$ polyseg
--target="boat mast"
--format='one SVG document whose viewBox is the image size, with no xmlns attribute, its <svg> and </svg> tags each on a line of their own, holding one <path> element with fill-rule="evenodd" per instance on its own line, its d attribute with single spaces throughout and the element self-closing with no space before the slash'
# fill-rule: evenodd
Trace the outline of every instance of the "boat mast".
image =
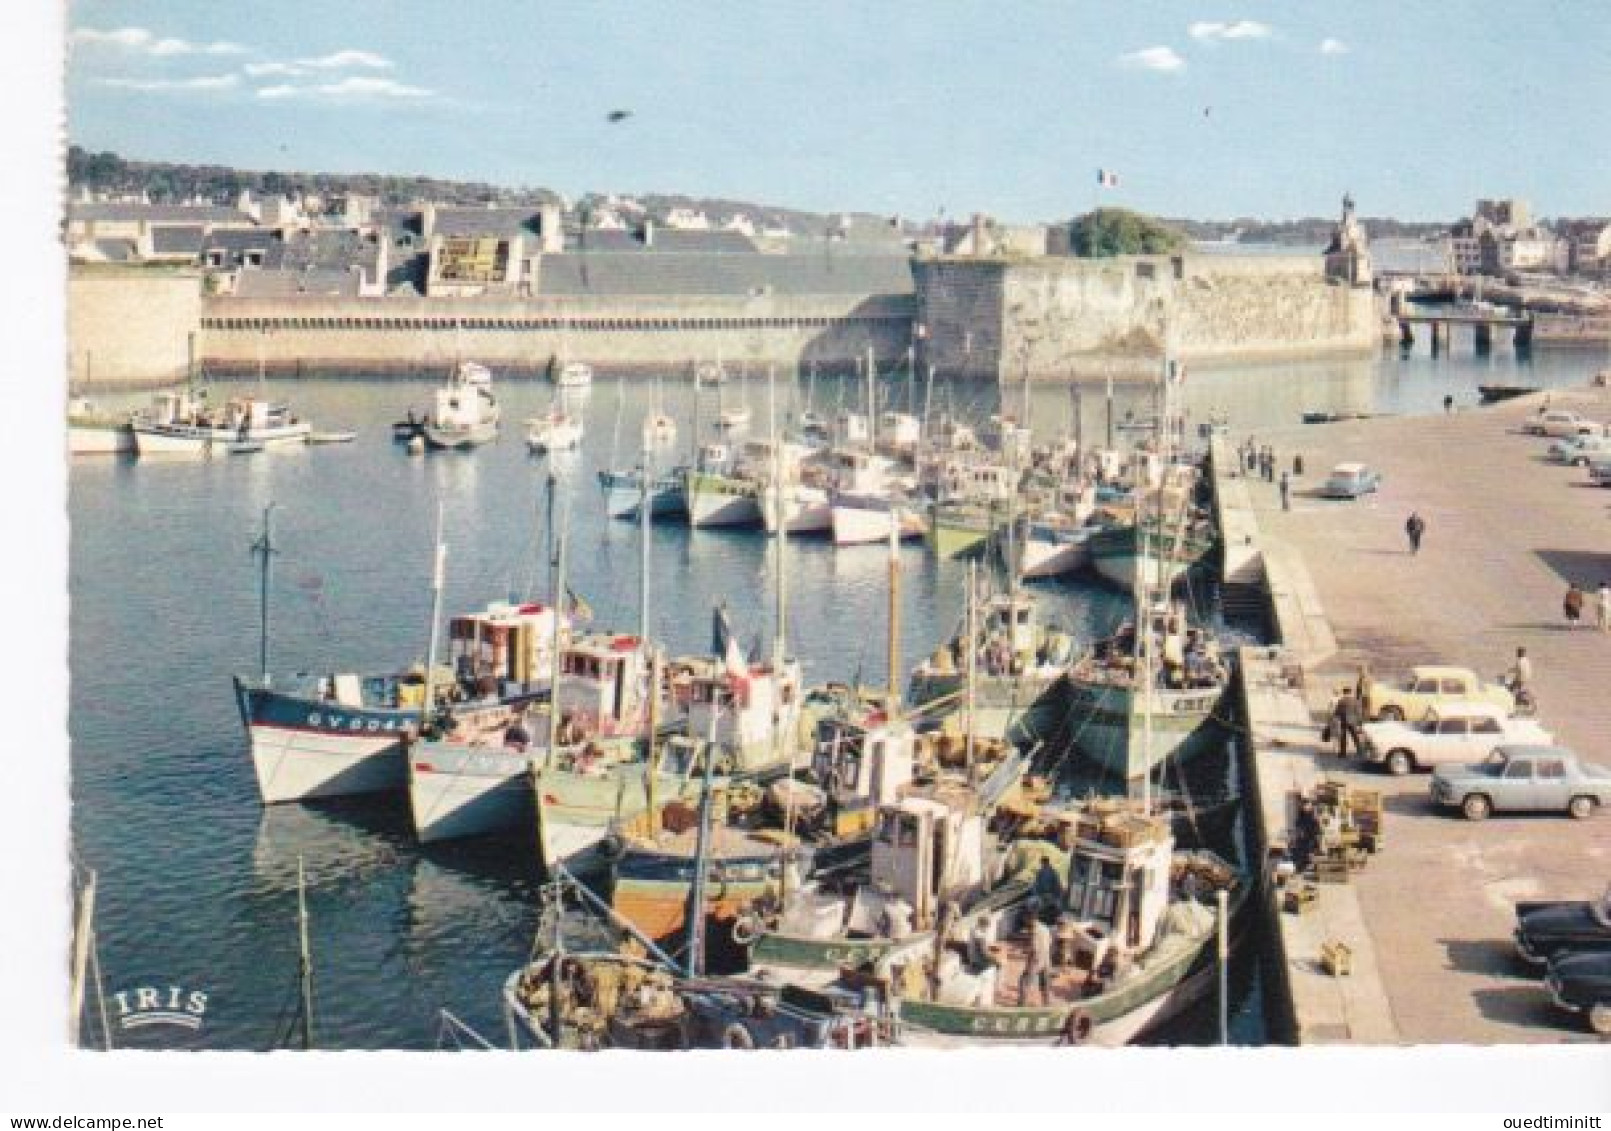
<svg viewBox="0 0 1611 1131">
<path fill-rule="evenodd" d="M 69 1042 L 75 1047 L 81 1046 L 84 1027 L 84 1001 L 89 962 L 93 944 L 93 925 L 97 878 L 96 871 L 90 870 L 78 896 L 78 909 L 73 937 L 73 960 L 70 987 L 69 1017 L 70 1021 Z"/>
<path fill-rule="evenodd" d="M 564 608 L 566 604 L 566 566 L 568 539 L 562 530 L 559 535 L 556 569 L 556 583 L 552 594 L 553 610 L 553 626 L 551 640 L 551 672 L 547 736 L 547 743 L 542 767 L 546 770 L 551 763 L 557 750 L 560 719 L 559 708 L 559 690 L 561 671 L 561 635 L 560 626 Z"/>
<path fill-rule="evenodd" d="M 973 784 L 975 777 L 975 706 L 977 671 L 976 582 L 977 565 L 970 560 L 967 575 L 967 638 L 965 716 L 966 722 L 965 745 L 965 761 L 969 783 Z"/>
<path fill-rule="evenodd" d="M 266 688 L 270 683 L 269 660 L 269 599 L 272 555 L 280 552 L 273 546 L 271 517 L 275 504 L 271 502 L 264 508 L 262 534 L 252 543 L 251 552 L 260 558 L 260 664 L 261 682 Z"/>
<path fill-rule="evenodd" d="M 645 429 L 642 441 L 640 472 L 640 504 L 639 509 L 640 559 L 639 630 L 641 648 L 648 654 L 651 631 L 651 519 L 652 513 L 651 488 L 653 474 L 650 433 Z"/>
<path fill-rule="evenodd" d="M 774 540 L 776 560 L 775 624 L 773 665 L 775 678 L 780 688 L 786 657 L 787 610 L 786 515 L 784 507 L 784 477 L 783 440 L 777 429 L 775 411 L 774 370 L 768 367 L 768 397 L 769 427 L 772 449 L 772 493 L 775 522 Z"/>
<path fill-rule="evenodd" d="M 693 882 L 691 886 L 687 919 L 687 977 L 696 977 L 703 972 L 704 929 L 706 893 L 713 804 L 712 786 L 715 739 L 720 708 L 718 688 L 712 683 L 711 719 L 704 757 L 704 772 L 698 818 Z"/>
<path fill-rule="evenodd" d="M 420 735 L 424 735 L 432 719 L 434 682 L 445 571 L 445 556 L 446 548 L 442 540 L 443 528 L 443 504 L 439 499 L 438 504 L 432 583 L 432 597 L 420 725 Z"/>
<path fill-rule="evenodd" d="M 901 709 L 901 678 L 899 522 L 899 513 L 892 509 L 889 538 L 887 643 L 888 663 L 888 705 L 886 713 L 891 722 L 897 718 Z"/>
<path fill-rule="evenodd" d="M 876 452 L 877 438 L 877 413 L 875 385 L 875 366 L 873 345 L 869 344 L 867 350 L 866 383 L 867 422 L 869 451 Z"/>
</svg>

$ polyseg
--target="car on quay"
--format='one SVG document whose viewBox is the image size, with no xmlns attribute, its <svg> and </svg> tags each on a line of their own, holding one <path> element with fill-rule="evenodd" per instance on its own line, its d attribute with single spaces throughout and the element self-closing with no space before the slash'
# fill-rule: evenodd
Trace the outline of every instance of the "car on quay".
<svg viewBox="0 0 1611 1131">
<path fill-rule="evenodd" d="M 1417 770 L 1429 770 L 1441 765 L 1466 764 L 1484 759 L 1497 745 L 1550 745 L 1554 737 L 1534 720 L 1512 717 L 1497 704 L 1474 702 L 1455 702 L 1433 707 L 1420 720 L 1371 722 L 1364 725 L 1362 757 L 1367 761 L 1384 767 L 1390 774 L 1401 775 Z"/>
<path fill-rule="evenodd" d="M 1528 963 L 1541 966 L 1559 954 L 1594 952 L 1611 954 L 1611 886 L 1598 899 L 1590 900 L 1520 901 L 1515 906 L 1517 924 L 1514 935 L 1517 952 Z"/>
<path fill-rule="evenodd" d="M 1593 460 L 1611 458 L 1611 436 L 1603 434 L 1586 434 L 1563 438 L 1552 442 L 1547 451 L 1547 459 L 1552 462 L 1576 466 L 1588 466 Z"/>
<path fill-rule="evenodd" d="M 1552 437 L 1565 437 L 1603 432 L 1603 426 L 1570 410 L 1560 409 L 1542 409 L 1523 423 L 1523 431 L 1533 434 Z"/>
<path fill-rule="evenodd" d="M 1601 458 L 1591 459 L 1588 465 L 1589 480 L 1592 485 L 1603 487 L 1611 487 L 1611 455 Z"/>
<path fill-rule="evenodd" d="M 1611 1036 L 1611 952 L 1567 952 L 1550 961 L 1545 979 L 1545 987 L 1556 1006 L 1566 1011 L 1583 1017 L 1590 1031 L 1602 1037 Z"/>
<path fill-rule="evenodd" d="M 1470 668 L 1442 665 L 1417 665 L 1396 682 L 1375 682 L 1365 696 L 1364 714 L 1367 719 L 1388 721 L 1421 720 L 1434 710 L 1457 703 L 1486 703 L 1498 707 L 1508 716 L 1515 711 L 1515 698 L 1508 689 L 1498 683 L 1484 683 Z"/>
<path fill-rule="evenodd" d="M 1316 490 L 1321 497 L 1341 499 L 1355 499 L 1379 489 L 1382 479 L 1379 473 L 1362 463 L 1349 462 L 1335 465 L 1325 481 Z"/>
<path fill-rule="evenodd" d="M 1586 819 L 1611 802 L 1611 769 L 1581 761 L 1571 750 L 1560 746 L 1500 745 L 1481 763 L 1439 767 L 1434 771 L 1430 787 L 1431 800 L 1438 808 L 1457 809 L 1469 820 L 1481 820 L 1496 812 L 1564 812 L 1577 819 Z"/>
</svg>

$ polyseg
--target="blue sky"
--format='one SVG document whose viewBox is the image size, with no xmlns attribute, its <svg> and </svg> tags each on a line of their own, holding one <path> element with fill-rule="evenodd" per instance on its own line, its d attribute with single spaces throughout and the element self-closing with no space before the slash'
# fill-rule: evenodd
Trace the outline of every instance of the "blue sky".
<svg viewBox="0 0 1611 1131">
<path fill-rule="evenodd" d="M 1611 212 L 1611 166 L 1602 126 L 1611 103 L 1611 23 L 1596 3 L 1158 2 L 877 2 L 464 0 L 457 4 L 367 0 L 243 4 L 201 0 L 80 0 L 71 6 L 67 93 L 71 141 L 136 157 L 295 170 L 408 172 L 580 191 L 672 192 L 744 198 L 810 209 L 854 209 L 921 217 L 983 210 L 1012 221 L 1063 218 L 1101 201 L 1196 218 L 1331 214 L 1346 189 L 1366 213 L 1442 219 L 1468 212 L 1475 196 L 1521 195 L 1543 216 Z M 1116 169 L 1121 184 L 1098 195 L 1096 169 Z M 633 110 L 626 122 L 608 124 L 611 109 Z"/>
</svg>

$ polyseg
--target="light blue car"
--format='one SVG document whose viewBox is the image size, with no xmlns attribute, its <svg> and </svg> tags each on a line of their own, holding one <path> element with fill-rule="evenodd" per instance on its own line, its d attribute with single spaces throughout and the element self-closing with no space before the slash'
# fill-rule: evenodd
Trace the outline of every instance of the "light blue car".
<svg viewBox="0 0 1611 1131">
<path fill-rule="evenodd" d="M 1362 463 L 1343 463 L 1335 466 L 1328 477 L 1318 489 L 1318 494 L 1323 497 L 1342 499 L 1354 499 L 1377 490 L 1381 483 L 1381 475 Z"/>
</svg>

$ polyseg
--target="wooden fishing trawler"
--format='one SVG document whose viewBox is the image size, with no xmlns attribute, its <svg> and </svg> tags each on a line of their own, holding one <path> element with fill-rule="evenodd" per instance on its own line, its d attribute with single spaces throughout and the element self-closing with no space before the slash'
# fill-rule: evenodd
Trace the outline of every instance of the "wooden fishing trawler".
<svg viewBox="0 0 1611 1131">
<path fill-rule="evenodd" d="M 483 445 L 496 439 L 501 418 L 501 409 L 492 389 L 492 373 L 485 365 L 465 360 L 459 364 L 445 386 L 436 391 L 432 415 L 423 424 L 420 433 L 428 446 L 434 449 L 468 449 Z"/>
<path fill-rule="evenodd" d="M 1139 1039 L 1202 999 L 1214 983 L 1220 930 L 1228 934 L 1246 899 L 1247 883 L 1229 864 L 1208 852 L 1176 853 L 1168 821 L 1120 800 L 1042 814 L 1054 838 L 1038 846 L 1042 861 L 1033 885 L 1008 906 L 982 908 L 967 917 L 964 939 L 936 949 L 933 955 L 907 957 L 893 971 L 904 1045 L 922 1047 L 949 1047 L 984 1043 L 1125 1045 Z M 1030 953 L 1035 932 L 1043 932 L 1045 977 L 1034 974 Z M 1225 922 L 1216 914 L 1217 893 L 1226 892 Z"/>
</svg>

